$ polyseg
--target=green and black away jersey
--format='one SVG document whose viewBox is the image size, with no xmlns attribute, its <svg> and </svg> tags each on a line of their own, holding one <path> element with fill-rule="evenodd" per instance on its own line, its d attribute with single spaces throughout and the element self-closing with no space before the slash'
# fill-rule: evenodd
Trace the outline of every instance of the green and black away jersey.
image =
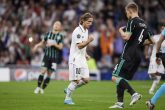
<svg viewBox="0 0 165 110">
<path fill-rule="evenodd" d="M 143 44 L 146 39 L 150 39 L 150 38 L 153 34 L 149 30 L 147 26 L 144 21 L 140 18 L 138 17 L 136 17 L 128 21 L 126 28 L 126 32 L 132 33 L 131 34 L 131 36 L 129 40 L 127 41 L 126 42 L 124 46 L 123 52 L 121 58 L 128 59 L 128 60 L 131 59 L 129 60 L 136 58 L 140 59 L 139 58 L 141 53 L 142 53 L 143 47 L 144 45 Z"/>
<path fill-rule="evenodd" d="M 58 44 L 63 43 L 63 35 L 59 33 L 55 34 L 51 33 L 53 32 L 49 32 L 46 34 L 45 35 L 43 39 L 46 43 L 50 42 L 53 43 L 57 43 Z M 53 58 L 58 59 L 59 58 L 60 50 L 54 47 L 55 46 L 49 46 L 51 47 L 46 46 L 44 50 L 45 54 L 46 57 L 49 58 Z"/>
</svg>

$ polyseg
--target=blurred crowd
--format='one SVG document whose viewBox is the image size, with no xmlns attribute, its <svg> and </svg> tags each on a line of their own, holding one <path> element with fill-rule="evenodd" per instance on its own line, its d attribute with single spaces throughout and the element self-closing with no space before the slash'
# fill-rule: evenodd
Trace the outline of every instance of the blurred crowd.
<svg viewBox="0 0 165 110">
<path fill-rule="evenodd" d="M 62 34 L 64 35 L 64 47 L 61 53 L 61 57 L 58 63 L 62 66 L 67 66 L 72 32 L 78 24 L 79 17 L 85 12 L 90 12 L 95 16 L 93 25 L 90 29 L 90 34 L 94 34 L 95 39 L 92 43 L 87 50 L 89 55 L 91 56 L 98 67 L 106 66 L 109 67 L 113 67 L 117 62 L 119 58 L 122 53 L 124 42 L 121 38 L 118 32 L 118 27 L 126 25 L 127 20 L 125 15 L 124 6 L 132 0 L 0 0 L 0 65 L 3 66 L 10 64 L 23 65 L 32 65 L 39 66 L 42 60 L 44 52 L 42 48 L 37 50 L 39 51 L 32 55 L 31 50 L 36 43 L 40 42 L 43 36 L 46 32 L 50 31 L 52 26 L 53 22 L 58 20 L 62 22 L 63 26 Z M 154 33 L 155 34 L 159 33 L 158 28 L 161 23 L 165 22 L 165 4 L 164 0 L 133 0 L 138 4 L 140 11 L 140 15 L 146 22 Z"/>
</svg>

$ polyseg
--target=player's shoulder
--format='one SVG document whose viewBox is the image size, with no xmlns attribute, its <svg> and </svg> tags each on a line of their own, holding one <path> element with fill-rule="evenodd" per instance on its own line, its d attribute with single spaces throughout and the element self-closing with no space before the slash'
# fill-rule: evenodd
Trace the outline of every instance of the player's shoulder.
<svg viewBox="0 0 165 110">
<path fill-rule="evenodd" d="M 141 18 L 140 17 L 136 17 L 132 19 L 132 22 L 135 24 L 139 24 L 144 26 L 145 25 L 146 25 L 145 21 Z"/>
<path fill-rule="evenodd" d="M 78 26 L 74 29 L 73 33 L 77 33 L 81 32 L 81 30 L 79 26 Z"/>
</svg>

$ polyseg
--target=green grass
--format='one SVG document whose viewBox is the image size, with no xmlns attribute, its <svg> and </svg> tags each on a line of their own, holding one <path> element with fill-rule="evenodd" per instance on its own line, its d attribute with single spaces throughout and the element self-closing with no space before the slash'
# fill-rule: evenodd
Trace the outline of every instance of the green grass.
<svg viewBox="0 0 165 110">
<path fill-rule="evenodd" d="M 37 95 L 33 93 L 34 89 L 36 86 L 36 81 L 31 81 L 29 82 L 16 82 L 0 83 L 0 110 L 108 110 L 108 107 L 112 105 L 116 102 L 115 86 L 116 85 L 109 81 L 96 82 L 94 81 L 83 87 L 78 89 L 74 92 L 73 96 L 74 102 L 77 104 L 71 106 L 63 104 L 64 99 L 65 95 L 63 92 L 64 88 L 68 85 L 69 82 L 63 81 L 51 81 L 50 85 L 45 89 L 45 93 L 43 95 L 39 94 Z M 136 90 L 143 95 L 142 100 L 140 100 L 137 104 L 132 107 L 129 106 L 129 101 L 130 103 L 131 98 L 129 94 L 125 92 L 125 106 L 124 110 L 147 110 L 147 108 L 144 102 L 153 96 L 148 94 L 148 90 L 152 82 L 150 81 L 133 81 L 135 82 L 131 82 L 131 84 L 135 89 Z M 164 96 L 162 97 L 161 97 L 157 104 L 156 109 L 157 110 L 163 110 L 165 106 L 164 103 L 165 96 Z"/>
</svg>

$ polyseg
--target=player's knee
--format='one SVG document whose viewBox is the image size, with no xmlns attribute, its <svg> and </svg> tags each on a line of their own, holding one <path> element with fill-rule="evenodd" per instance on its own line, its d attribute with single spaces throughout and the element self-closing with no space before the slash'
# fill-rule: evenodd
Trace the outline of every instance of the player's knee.
<svg viewBox="0 0 165 110">
<path fill-rule="evenodd" d="M 74 83 L 78 84 L 80 80 L 75 80 L 72 82 L 76 82 Z"/>
<path fill-rule="evenodd" d="M 45 69 L 41 69 L 41 74 L 45 74 L 47 71 L 47 69 L 43 68 Z"/>
<path fill-rule="evenodd" d="M 83 78 L 85 79 L 81 79 L 83 80 L 85 84 L 89 83 L 90 80 L 87 78 Z"/>
<path fill-rule="evenodd" d="M 116 77 L 114 76 L 112 76 L 112 82 L 116 82 Z"/>
<path fill-rule="evenodd" d="M 155 80 L 156 79 L 156 75 L 155 74 L 151 74 L 149 75 L 150 79 Z"/>
</svg>

